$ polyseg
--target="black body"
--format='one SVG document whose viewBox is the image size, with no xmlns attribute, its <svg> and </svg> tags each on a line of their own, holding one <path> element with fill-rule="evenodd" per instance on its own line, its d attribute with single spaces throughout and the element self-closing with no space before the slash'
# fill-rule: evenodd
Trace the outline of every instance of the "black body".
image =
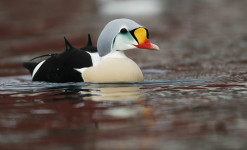
<svg viewBox="0 0 247 150">
<path fill-rule="evenodd" d="M 38 70 L 34 76 L 32 80 L 35 81 L 39 81 L 54 82 L 58 83 L 71 82 L 83 82 L 82 74 L 74 69 L 78 69 L 92 66 L 92 60 L 90 54 L 87 52 L 94 53 L 92 52 L 97 52 L 97 48 L 93 46 L 91 41 L 90 34 L 88 43 L 85 47 L 79 49 L 72 47 L 65 37 L 65 42 L 66 48 L 64 52 L 60 54 L 48 54 L 49 58 L 45 60 L 45 61 Z M 31 60 L 32 61 L 23 63 L 23 66 L 29 70 L 31 74 L 33 73 L 34 69 L 38 64 L 38 63 Z M 34 58 L 34 59 L 42 57 L 48 55 L 45 55 Z"/>
</svg>

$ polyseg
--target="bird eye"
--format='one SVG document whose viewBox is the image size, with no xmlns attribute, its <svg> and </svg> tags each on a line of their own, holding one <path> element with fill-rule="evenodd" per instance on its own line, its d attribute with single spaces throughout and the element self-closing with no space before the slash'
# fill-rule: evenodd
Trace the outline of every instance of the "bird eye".
<svg viewBox="0 0 247 150">
<path fill-rule="evenodd" d="M 127 33 L 128 32 L 126 28 L 123 28 L 119 31 L 122 33 Z"/>
</svg>

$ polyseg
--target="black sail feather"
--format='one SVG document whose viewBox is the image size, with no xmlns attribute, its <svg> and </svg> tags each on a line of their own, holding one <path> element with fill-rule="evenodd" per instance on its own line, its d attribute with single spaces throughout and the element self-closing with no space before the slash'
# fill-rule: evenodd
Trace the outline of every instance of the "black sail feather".
<svg viewBox="0 0 247 150">
<path fill-rule="evenodd" d="M 88 34 L 88 41 L 87 45 L 79 49 L 85 51 L 92 53 L 98 52 L 96 47 L 94 46 L 93 45 L 90 34 Z"/>
<path fill-rule="evenodd" d="M 93 46 L 90 34 L 88 34 L 88 41 L 87 46 Z"/>
<path fill-rule="evenodd" d="M 73 49 L 73 47 L 72 46 L 66 38 L 67 37 L 64 37 L 65 43 L 65 50 L 67 51 L 71 49 Z"/>
</svg>

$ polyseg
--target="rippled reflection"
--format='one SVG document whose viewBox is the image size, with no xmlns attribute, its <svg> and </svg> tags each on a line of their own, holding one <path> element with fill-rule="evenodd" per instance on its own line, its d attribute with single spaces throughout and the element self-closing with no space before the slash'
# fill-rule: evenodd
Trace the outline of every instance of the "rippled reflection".
<svg viewBox="0 0 247 150">
<path fill-rule="evenodd" d="M 127 101 L 138 100 L 141 96 L 140 86 L 111 86 L 107 85 L 105 86 L 101 86 L 97 87 L 93 86 L 87 86 L 86 88 L 90 90 L 88 92 L 82 91 L 79 93 L 84 94 L 90 94 L 91 96 L 87 98 L 96 101 L 103 101 L 107 100 L 114 101 Z"/>
</svg>

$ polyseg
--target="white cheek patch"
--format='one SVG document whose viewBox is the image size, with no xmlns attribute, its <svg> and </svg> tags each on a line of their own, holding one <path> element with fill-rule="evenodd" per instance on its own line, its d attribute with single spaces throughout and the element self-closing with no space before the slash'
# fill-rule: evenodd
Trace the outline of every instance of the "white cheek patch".
<svg viewBox="0 0 247 150">
<path fill-rule="evenodd" d="M 38 64 L 34 69 L 32 75 L 32 80 L 33 78 L 39 69 L 46 60 L 44 60 Z"/>
<path fill-rule="evenodd" d="M 112 49 L 113 51 L 120 50 L 126 50 L 136 48 L 134 45 L 138 45 L 137 41 L 133 38 L 131 34 L 127 33 L 125 34 L 121 34 L 121 33 L 119 34 L 115 37 Z"/>
</svg>

